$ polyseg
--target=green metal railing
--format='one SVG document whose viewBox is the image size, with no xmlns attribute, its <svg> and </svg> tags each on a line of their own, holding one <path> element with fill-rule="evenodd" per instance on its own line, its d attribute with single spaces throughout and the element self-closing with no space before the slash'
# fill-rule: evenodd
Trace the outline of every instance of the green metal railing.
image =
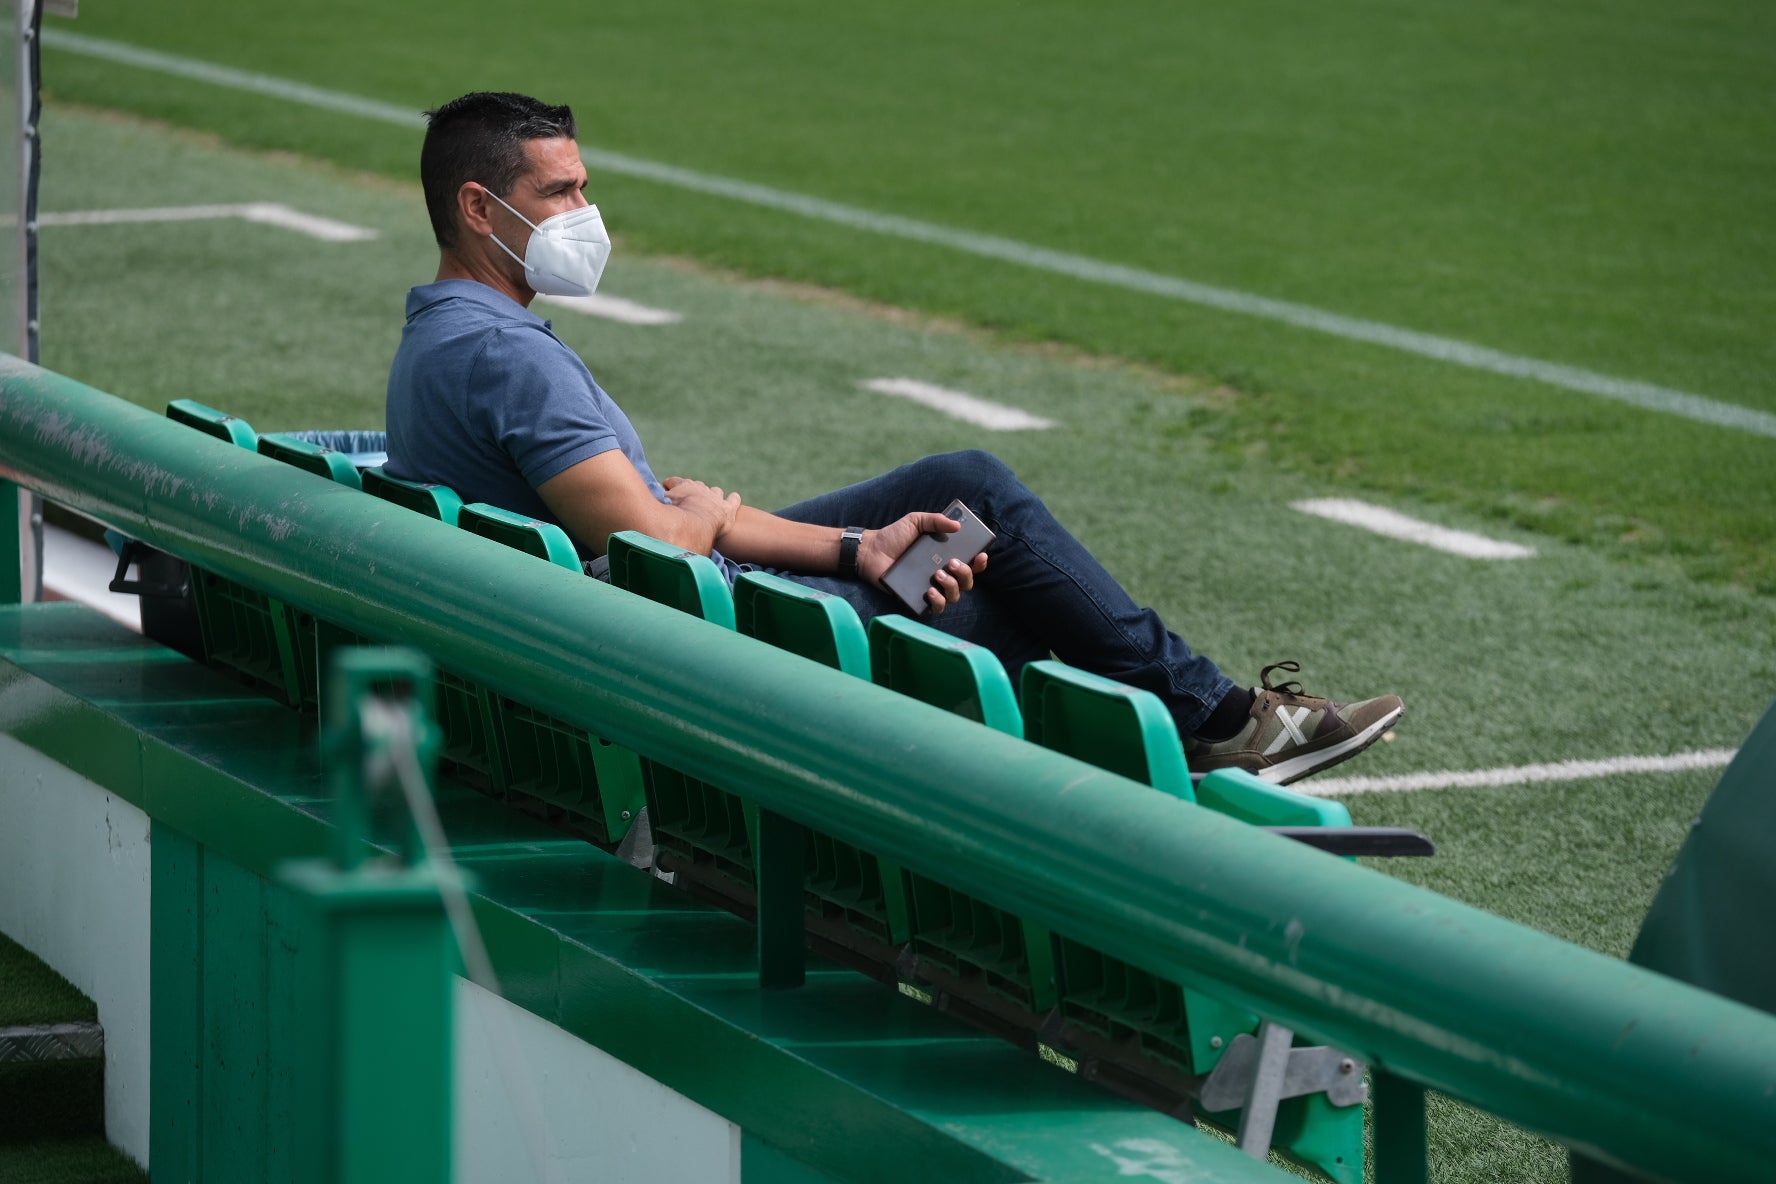
<svg viewBox="0 0 1776 1184">
<path fill-rule="evenodd" d="M 853 843 L 1147 970 L 1240 1003 L 1301 1033 L 1367 1059 L 1379 1070 L 1378 1095 L 1431 1087 L 1600 1158 L 1656 1178 L 1765 1181 L 1776 1158 L 1776 1018 L 1313 851 L 567 571 L 532 563 L 519 573 L 499 546 L 200 434 L 60 376 L 0 358 L 0 476 L 348 629 L 426 651 L 438 662 L 695 776 L 743 790 L 763 808 Z"/>
</svg>

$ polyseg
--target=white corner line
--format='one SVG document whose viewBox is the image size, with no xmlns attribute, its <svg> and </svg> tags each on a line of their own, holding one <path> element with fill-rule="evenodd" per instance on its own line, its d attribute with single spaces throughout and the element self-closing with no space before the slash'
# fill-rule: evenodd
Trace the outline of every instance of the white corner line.
<svg viewBox="0 0 1776 1184">
<path fill-rule="evenodd" d="M 280 227 L 323 241 L 338 242 L 367 241 L 380 236 L 376 230 L 301 212 L 279 203 L 258 202 L 221 205 L 204 205 L 54 212 L 40 213 L 37 218 L 38 226 L 82 226 L 153 223 L 238 218 L 246 221 Z"/>
<path fill-rule="evenodd" d="M 869 379 L 860 384 L 864 389 L 909 400 L 965 422 L 996 431 L 1043 430 L 1056 426 L 1054 421 L 1031 415 L 1021 410 L 981 399 L 972 395 L 910 378 L 898 377 Z"/>
<path fill-rule="evenodd" d="M 1776 438 L 1776 414 L 1646 382 L 1612 376 L 1574 366 L 1520 356 L 1468 342 L 1043 247 L 993 235 L 931 223 L 596 148 L 582 148 L 582 158 L 593 168 L 883 235 L 945 247 L 960 252 L 1118 288 L 1283 323 L 1479 371 L 1523 379 L 1721 427 Z M 420 110 L 55 28 L 43 30 L 42 43 L 55 49 L 409 128 L 425 126 Z"/>
<path fill-rule="evenodd" d="M 1308 499 L 1291 503 L 1291 508 L 1301 512 L 1361 528 L 1383 536 L 1426 546 L 1447 553 L 1474 559 L 1491 560 L 1531 558 L 1536 554 L 1533 548 L 1492 539 L 1474 533 L 1447 528 L 1419 520 L 1386 508 L 1351 499 Z"/>
<path fill-rule="evenodd" d="M 1622 774 L 1675 772 L 1726 767 L 1737 753 L 1735 749 L 1710 749 L 1664 756 L 1631 756 L 1592 760 L 1578 760 L 1471 771 L 1445 771 L 1382 777 L 1323 778 L 1293 783 L 1289 789 L 1312 796 L 1323 796 L 1468 788 L 1490 788 L 1550 782 L 1587 780 Z"/>
<path fill-rule="evenodd" d="M 600 294 L 588 296 L 563 296 L 539 294 L 538 299 L 551 305 L 582 314 L 629 325 L 650 326 L 673 324 L 682 321 L 682 315 L 676 312 L 652 307 L 617 297 Z"/>
</svg>

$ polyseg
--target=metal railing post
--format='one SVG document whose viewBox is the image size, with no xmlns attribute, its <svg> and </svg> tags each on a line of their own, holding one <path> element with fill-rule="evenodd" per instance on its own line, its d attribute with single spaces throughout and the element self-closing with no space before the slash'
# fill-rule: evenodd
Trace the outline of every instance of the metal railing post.
<svg viewBox="0 0 1776 1184">
<path fill-rule="evenodd" d="M 453 973 L 456 956 L 440 891 L 440 873 L 410 845 L 405 859 L 366 858 L 371 817 L 404 769 L 421 769 L 430 740 L 430 717 L 418 698 L 431 686 L 430 664 L 411 650 L 346 649 L 335 657 L 331 686 L 328 738 L 338 805 L 336 858 L 290 862 L 280 869 L 280 882 L 295 894 L 303 921 L 295 1047 L 288 1051 L 296 1085 L 290 1135 L 297 1178 L 346 1184 L 375 1184 L 394 1179 L 445 1184 L 451 1179 Z"/>
</svg>

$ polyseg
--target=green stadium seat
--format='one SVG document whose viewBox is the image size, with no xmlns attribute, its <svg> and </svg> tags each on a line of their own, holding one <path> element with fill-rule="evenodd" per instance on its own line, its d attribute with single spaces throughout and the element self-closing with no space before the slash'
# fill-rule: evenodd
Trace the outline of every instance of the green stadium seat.
<svg viewBox="0 0 1776 1184">
<path fill-rule="evenodd" d="M 460 507 L 456 521 L 459 528 L 577 572 L 582 570 L 582 562 L 575 547 L 565 532 L 559 526 L 484 503 L 471 503 Z"/>
<path fill-rule="evenodd" d="M 209 662 L 228 667 L 289 706 L 312 706 L 313 690 L 306 692 L 299 636 L 303 632 L 292 609 L 282 601 L 203 568 L 190 567 L 190 584 L 204 652 Z M 165 411 L 169 419 L 250 451 L 257 451 L 258 436 L 246 421 L 193 400 L 183 399 L 170 402 Z"/>
<path fill-rule="evenodd" d="M 342 646 L 366 644 L 368 639 L 290 607 L 294 623 L 298 693 L 301 706 L 318 710 L 325 669 L 332 651 Z M 362 489 L 359 473 L 345 454 L 284 433 L 266 433 L 258 436 L 256 450 L 259 454 L 354 489 Z"/>
<path fill-rule="evenodd" d="M 436 713 L 443 739 L 440 757 L 460 777 L 483 784 L 496 794 L 504 796 L 508 789 L 508 761 L 502 736 L 499 698 L 486 687 L 438 666 L 434 672 Z M 390 476 L 382 466 L 373 466 L 359 471 L 364 492 L 455 527 L 463 504 L 456 492 L 441 484 L 408 481 Z"/>
<path fill-rule="evenodd" d="M 563 812 L 563 821 L 604 847 L 615 846 L 625 836 L 645 801 L 640 761 L 634 753 L 536 707 L 475 689 L 498 724 L 487 733 L 487 749 L 475 751 L 471 726 L 466 752 L 452 759 L 486 764 L 488 778 L 514 798 L 538 801 Z M 483 503 L 461 505 L 456 518 L 459 528 L 577 573 L 584 570 L 577 551 L 561 527 Z"/>
<path fill-rule="evenodd" d="M 710 558 L 657 540 L 639 532 L 625 531 L 610 535 L 608 554 L 612 584 L 729 629 L 736 628 L 732 593 L 721 573 Z"/>
<path fill-rule="evenodd" d="M 906 872 L 907 893 L 912 903 L 911 943 L 916 976 L 962 998 L 978 997 L 982 991 L 1008 999 L 1034 1013 L 1046 1012 L 1056 1004 L 1052 943 L 1045 929 L 929 877 Z M 873 618 L 869 631 L 872 672 L 877 684 L 1015 736 L 1023 736 L 1023 720 L 1004 667 L 992 652 L 900 615 Z"/>
<path fill-rule="evenodd" d="M 1021 692 L 1027 739 L 1148 785 L 1171 796 L 1194 800 L 1189 774 L 1172 717 L 1155 696 L 1055 661 L 1038 661 L 1025 666 Z"/>
<path fill-rule="evenodd" d="M 1147 784 L 1168 795 L 1216 808 L 1255 824 L 1349 825 L 1348 812 L 1335 803 L 1323 803 L 1234 770 L 1205 777 L 1206 791 L 1194 791 L 1174 721 L 1159 700 L 1151 694 L 1051 660 L 1028 664 L 1022 686 L 1026 733 L 1032 741 Z M 1136 1044 L 1152 1059 L 1171 1065 L 1180 1084 L 1212 1070 L 1235 1039 L 1258 1029 L 1257 1016 L 1107 955 L 1078 939 L 1055 935 L 1062 1035 L 1071 1049 L 1090 1055 Z M 1344 1184 L 1362 1184 L 1364 1158 L 1362 1106 L 1333 1106 L 1322 1093 L 1285 1100 L 1278 1109 L 1269 1145 Z M 1237 1120 L 1237 1112 L 1204 1115 L 1224 1127 Z"/>
<path fill-rule="evenodd" d="M 246 421 L 189 399 L 179 399 L 169 403 L 165 412 L 168 418 L 249 450 L 257 450 L 257 435 Z"/>
<path fill-rule="evenodd" d="M 738 632 L 868 681 L 870 672 L 868 641 L 862 623 L 849 602 L 766 572 L 747 572 L 738 578 L 732 591 Z M 904 879 L 898 866 L 880 862 L 874 854 L 816 831 L 807 831 L 803 886 L 809 910 L 819 917 L 830 917 L 878 941 L 898 945 L 908 940 L 909 920 Z"/>
<path fill-rule="evenodd" d="M 413 482 L 393 477 L 380 465 L 361 470 L 360 477 L 363 489 L 373 495 L 454 526 L 458 524 L 458 516 L 463 504 L 460 497 L 447 486 L 431 483 Z"/>
<path fill-rule="evenodd" d="M 1243 770 L 1224 769 L 1210 773 L 1194 786 L 1196 801 L 1203 806 L 1254 825 L 1269 827 L 1301 827 L 1348 828 L 1353 824 L 1348 810 L 1342 803 L 1310 796 L 1267 782 Z"/>
<path fill-rule="evenodd" d="M 871 674 L 868 641 L 856 611 L 844 600 L 766 572 L 746 572 L 737 579 L 733 592 L 737 628 L 742 633 L 867 680 Z"/>
<path fill-rule="evenodd" d="M 952 637 L 917 621 L 896 614 L 873 618 L 868 631 L 872 677 L 876 683 L 1013 736 L 1023 737 L 1023 721 L 1014 691 L 997 657 L 985 648 Z"/>
<path fill-rule="evenodd" d="M 731 903 L 747 909 L 755 905 L 758 822 L 757 809 L 729 792 L 656 762 L 644 760 L 650 823 L 661 867 L 694 881 Z M 711 559 L 630 530 L 610 535 L 608 554 L 612 584 L 706 621 L 735 629 L 734 597 Z"/>
<path fill-rule="evenodd" d="M 257 451 L 262 454 L 355 489 L 360 489 L 362 484 L 357 470 L 346 455 L 283 433 L 268 433 L 258 437 Z"/>
</svg>

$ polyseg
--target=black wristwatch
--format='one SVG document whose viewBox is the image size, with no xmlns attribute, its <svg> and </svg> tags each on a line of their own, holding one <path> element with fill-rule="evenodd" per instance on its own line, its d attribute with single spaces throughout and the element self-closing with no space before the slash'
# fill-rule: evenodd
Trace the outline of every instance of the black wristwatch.
<svg viewBox="0 0 1776 1184">
<path fill-rule="evenodd" d="M 839 575 L 845 578 L 854 579 L 858 578 L 857 559 L 859 547 L 865 528 L 854 526 L 844 527 L 840 540 L 837 570 Z"/>
</svg>

